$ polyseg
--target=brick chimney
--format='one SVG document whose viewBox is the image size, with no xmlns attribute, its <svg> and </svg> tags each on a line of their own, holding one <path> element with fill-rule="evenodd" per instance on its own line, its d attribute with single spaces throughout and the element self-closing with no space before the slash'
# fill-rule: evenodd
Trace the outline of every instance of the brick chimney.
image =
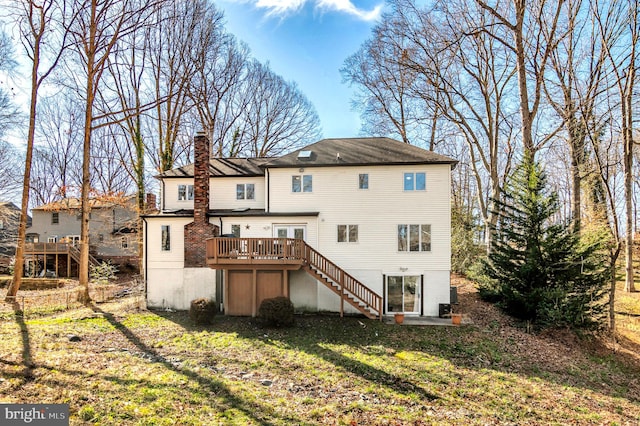
<svg viewBox="0 0 640 426">
<path fill-rule="evenodd" d="M 145 213 L 150 213 L 157 212 L 157 202 L 156 195 L 152 193 L 146 193 L 145 209 Z"/>
<path fill-rule="evenodd" d="M 200 132 L 194 137 L 194 221 L 184 226 L 184 267 L 206 267 L 206 239 L 217 236 L 219 230 L 217 226 L 210 223 L 207 215 L 209 208 L 209 141 L 204 133 Z"/>
</svg>

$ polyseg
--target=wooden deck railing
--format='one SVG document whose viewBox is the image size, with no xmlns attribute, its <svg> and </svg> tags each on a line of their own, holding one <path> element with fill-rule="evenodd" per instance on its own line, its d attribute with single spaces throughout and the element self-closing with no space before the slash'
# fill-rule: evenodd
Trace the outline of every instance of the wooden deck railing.
<svg viewBox="0 0 640 426">
<path fill-rule="evenodd" d="M 252 265 L 261 264 L 299 264 L 309 273 L 341 297 L 341 306 L 340 313 L 343 314 L 343 305 L 345 301 L 370 318 L 382 319 L 382 297 L 380 296 L 302 240 L 298 239 L 272 238 L 232 238 L 219 237 L 208 239 L 206 243 L 206 253 L 208 265 L 212 267 L 236 264 L 248 264 Z"/>
<path fill-rule="evenodd" d="M 215 238 L 207 240 L 207 254 L 208 263 L 213 265 L 226 264 L 262 264 L 285 263 L 302 263 L 304 260 L 304 241 L 300 240 L 281 238 Z"/>
<path fill-rule="evenodd" d="M 25 254 L 28 255 L 36 254 L 40 255 L 55 254 L 67 254 L 78 263 L 80 262 L 80 252 L 76 244 L 72 243 L 47 243 L 40 242 L 36 243 L 25 243 Z M 89 260 L 90 265 L 97 265 L 100 263 L 90 253 Z"/>
</svg>

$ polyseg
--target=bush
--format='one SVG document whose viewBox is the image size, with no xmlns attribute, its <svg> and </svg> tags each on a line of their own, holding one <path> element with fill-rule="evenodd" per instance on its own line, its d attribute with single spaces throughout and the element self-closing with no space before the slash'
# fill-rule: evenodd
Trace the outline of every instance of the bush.
<svg viewBox="0 0 640 426">
<path fill-rule="evenodd" d="M 100 284 L 106 284 L 110 280 L 115 279 L 117 274 L 118 270 L 117 266 L 113 264 L 109 261 L 99 263 L 98 265 L 90 265 L 90 278 Z"/>
<path fill-rule="evenodd" d="M 200 298 L 191 301 L 189 313 L 190 318 L 195 324 L 202 325 L 210 324 L 213 320 L 217 312 L 216 305 L 215 301 L 205 298 Z"/>
<path fill-rule="evenodd" d="M 280 327 L 288 327 L 294 325 L 294 306 L 288 297 L 277 297 L 275 298 L 265 299 L 261 302 L 258 313 L 258 316 L 266 325 Z"/>
</svg>

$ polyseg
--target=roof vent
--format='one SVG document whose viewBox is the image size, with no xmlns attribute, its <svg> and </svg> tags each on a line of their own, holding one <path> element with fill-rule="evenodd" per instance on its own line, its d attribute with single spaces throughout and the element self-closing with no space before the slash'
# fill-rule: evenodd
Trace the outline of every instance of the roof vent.
<svg viewBox="0 0 640 426">
<path fill-rule="evenodd" d="M 312 156 L 313 152 L 310 150 L 303 150 L 299 152 L 297 158 L 300 160 L 310 160 Z"/>
</svg>

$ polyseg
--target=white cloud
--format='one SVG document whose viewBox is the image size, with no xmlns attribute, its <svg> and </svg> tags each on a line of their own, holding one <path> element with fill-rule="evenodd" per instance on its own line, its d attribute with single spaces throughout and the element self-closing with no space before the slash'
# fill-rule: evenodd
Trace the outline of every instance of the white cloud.
<svg viewBox="0 0 640 426">
<path fill-rule="evenodd" d="M 316 8 L 325 11 L 333 11 L 346 13 L 366 21 L 376 20 L 380 15 L 382 8 L 382 4 L 377 5 L 371 10 L 364 10 L 357 7 L 349 0 L 257 0 L 255 4 L 259 8 L 268 9 L 267 16 L 278 15 L 282 16 L 297 12 L 302 8 L 307 1 L 313 1 Z"/>
<path fill-rule="evenodd" d="M 382 5 L 377 5 L 374 9 L 367 11 L 358 8 L 349 0 L 316 0 L 318 8 L 343 12 L 353 15 L 365 21 L 371 21 L 377 19 L 380 15 L 382 9 Z"/>
<path fill-rule="evenodd" d="M 256 7 L 268 9 L 268 15 L 284 15 L 295 12 L 302 8 L 306 0 L 257 0 Z"/>
</svg>

